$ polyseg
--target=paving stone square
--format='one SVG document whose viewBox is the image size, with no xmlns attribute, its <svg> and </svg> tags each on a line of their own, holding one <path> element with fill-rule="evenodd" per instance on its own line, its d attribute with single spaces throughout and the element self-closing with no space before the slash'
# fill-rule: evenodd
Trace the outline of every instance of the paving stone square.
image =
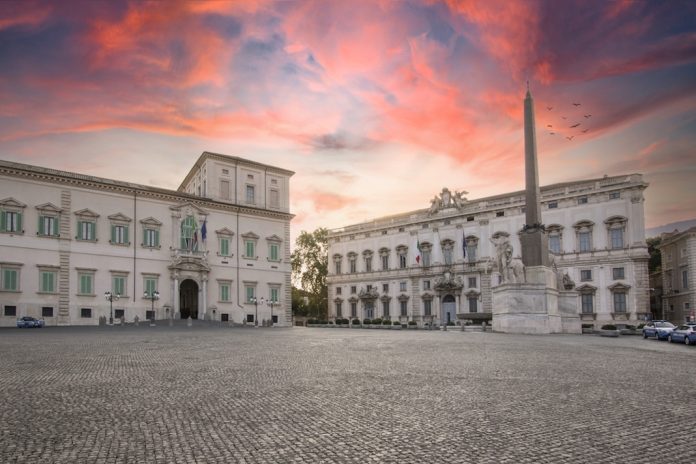
<svg viewBox="0 0 696 464">
<path fill-rule="evenodd" d="M 630 463 L 663 461 L 667 449 L 677 462 L 688 462 L 693 450 L 696 421 L 696 348 L 633 337 L 607 338 L 584 335 L 523 336 L 488 333 L 303 328 L 153 327 L 128 327 L 17 329 L 0 329 L 0 463 L 119 463 L 123 462 L 182 463 Z"/>
</svg>

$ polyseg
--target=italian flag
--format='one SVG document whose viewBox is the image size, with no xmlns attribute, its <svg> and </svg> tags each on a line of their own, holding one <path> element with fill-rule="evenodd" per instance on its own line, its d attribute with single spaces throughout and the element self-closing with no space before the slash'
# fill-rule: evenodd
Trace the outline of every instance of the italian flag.
<svg viewBox="0 0 696 464">
<path fill-rule="evenodd" d="M 420 264 L 421 254 L 421 247 L 418 237 L 416 246 L 417 252 L 415 258 L 416 264 Z"/>
</svg>

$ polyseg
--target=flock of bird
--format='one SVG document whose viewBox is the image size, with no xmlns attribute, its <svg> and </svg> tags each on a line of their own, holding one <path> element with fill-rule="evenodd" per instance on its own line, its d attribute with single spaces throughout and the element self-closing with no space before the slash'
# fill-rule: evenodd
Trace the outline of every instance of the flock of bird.
<svg viewBox="0 0 696 464">
<path fill-rule="evenodd" d="M 572 125 L 568 126 L 568 129 L 576 129 L 582 126 L 585 127 L 589 121 L 593 114 L 582 114 L 586 121 L 580 120 L 582 122 L 574 122 Z M 558 126 L 554 128 L 553 124 L 547 124 L 546 128 L 548 135 L 555 135 L 563 130 L 563 128 Z M 575 134 L 564 136 L 568 141 L 572 141 L 575 137 L 580 135 L 589 132 L 589 128 L 584 128 L 574 132 Z M 581 103 L 572 102 L 572 105 L 577 109 L 582 106 Z M 553 111 L 554 107 L 548 106 L 545 108 L 549 111 Z M 567 116 L 560 116 L 565 121 L 568 119 Z"/>
</svg>

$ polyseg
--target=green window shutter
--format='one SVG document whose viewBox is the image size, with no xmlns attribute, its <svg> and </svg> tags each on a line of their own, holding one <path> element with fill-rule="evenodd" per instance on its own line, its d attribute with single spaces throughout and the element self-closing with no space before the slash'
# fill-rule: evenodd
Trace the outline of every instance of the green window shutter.
<svg viewBox="0 0 696 464">
<path fill-rule="evenodd" d="M 86 237 L 84 237 L 83 234 L 83 224 L 85 224 L 81 221 L 78 221 L 77 226 L 78 229 L 77 234 L 77 239 L 80 240 L 84 240 L 88 238 Z"/>
<path fill-rule="evenodd" d="M 6 216 L 8 213 L 4 211 L 0 211 L 0 230 L 5 231 L 7 231 L 6 222 Z"/>
<path fill-rule="evenodd" d="M 53 230 L 52 232 L 53 236 L 58 236 L 59 234 L 59 220 L 60 220 L 59 216 L 57 217 L 55 217 L 53 223 Z"/>
<path fill-rule="evenodd" d="M 86 276 L 82 275 L 80 277 L 80 288 L 79 292 L 82 294 L 85 294 L 85 277 Z"/>
<path fill-rule="evenodd" d="M 45 217 L 43 216 L 39 216 L 39 235 L 43 235 L 44 233 L 44 225 Z"/>
<path fill-rule="evenodd" d="M 159 230 L 155 230 L 154 233 L 154 245 L 155 247 L 159 247 L 160 244 L 159 239 Z"/>
<path fill-rule="evenodd" d="M 17 230 L 18 232 L 22 232 L 22 213 L 17 213 Z"/>
<path fill-rule="evenodd" d="M 116 226 L 112 225 L 111 228 L 111 243 L 116 243 Z"/>
<path fill-rule="evenodd" d="M 229 254 L 229 240 L 224 238 L 220 240 L 220 252 L 222 256 L 228 256 Z"/>
<path fill-rule="evenodd" d="M 48 286 L 47 277 L 47 275 L 49 273 L 44 272 L 41 272 L 40 276 L 41 278 L 41 286 L 40 290 L 43 292 L 49 291 L 47 289 Z"/>
<path fill-rule="evenodd" d="M 13 291 L 18 289 L 18 285 L 17 280 L 18 272 L 14 270 L 10 270 L 10 287 Z"/>
<path fill-rule="evenodd" d="M 278 260 L 278 246 L 274 244 L 272 244 L 270 248 L 270 259 L 273 260 Z"/>
<path fill-rule="evenodd" d="M 51 272 L 49 272 L 48 274 L 47 272 L 48 280 L 48 292 L 54 292 L 55 290 L 55 273 Z"/>
<path fill-rule="evenodd" d="M 246 256 L 250 258 L 253 258 L 255 254 L 254 253 L 254 243 L 251 241 L 247 241 L 246 244 Z"/>
<path fill-rule="evenodd" d="M 92 240 L 96 240 L 96 223 L 90 223 L 88 228 L 89 232 L 89 239 Z"/>
<path fill-rule="evenodd" d="M 123 229 L 123 243 L 128 244 L 129 244 L 129 228 L 128 226 L 124 226 Z"/>
</svg>

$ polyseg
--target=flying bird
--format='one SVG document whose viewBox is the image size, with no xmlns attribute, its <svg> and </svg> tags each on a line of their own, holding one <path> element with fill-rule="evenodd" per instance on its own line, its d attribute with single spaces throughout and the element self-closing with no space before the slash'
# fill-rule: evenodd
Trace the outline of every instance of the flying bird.
<svg viewBox="0 0 696 464">
<path fill-rule="evenodd" d="M 566 120 L 567 118 L 564 116 L 562 116 L 562 119 Z"/>
<path fill-rule="evenodd" d="M 555 135 L 555 132 L 549 132 L 549 135 Z"/>
<path fill-rule="evenodd" d="M 549 124 L 549 125 L 546 126 L 550 128 L 553 126 Z"/>
<path fill-rule="evenodd" d="M 579 103 L 572 103 L 573 105 L 577 107 L 581 106 L 581 104 Z"/>
<path fill-rule="evenodd" d="M 587 114 L 583 116 L 586 118 L 588 119 L 592 116 L 591 114 Z"/>
<path fill-rule="evenodd" d="M 569 127 L 571 128 L 575 128 L 581 125 L 581 123 L 577 123 L 571 126 Z"/>
<path fill-rule="evenodd" d="M 586 129 L 582 131 L 582 133 L 586 133 L 590 130 L 588 129 Z"/>
<path fill-rule="evenodd" d="M 573 136 L 567 136 L 566 139 L 568 139 L 569 141 L 573 141 L 571 140 L 575 137 Z"/>
<path fill-rule="evenodd" d="M 550 111 L 554 108 L 552 107 L 547 107 L 547 110 Z"/>
</svg>

